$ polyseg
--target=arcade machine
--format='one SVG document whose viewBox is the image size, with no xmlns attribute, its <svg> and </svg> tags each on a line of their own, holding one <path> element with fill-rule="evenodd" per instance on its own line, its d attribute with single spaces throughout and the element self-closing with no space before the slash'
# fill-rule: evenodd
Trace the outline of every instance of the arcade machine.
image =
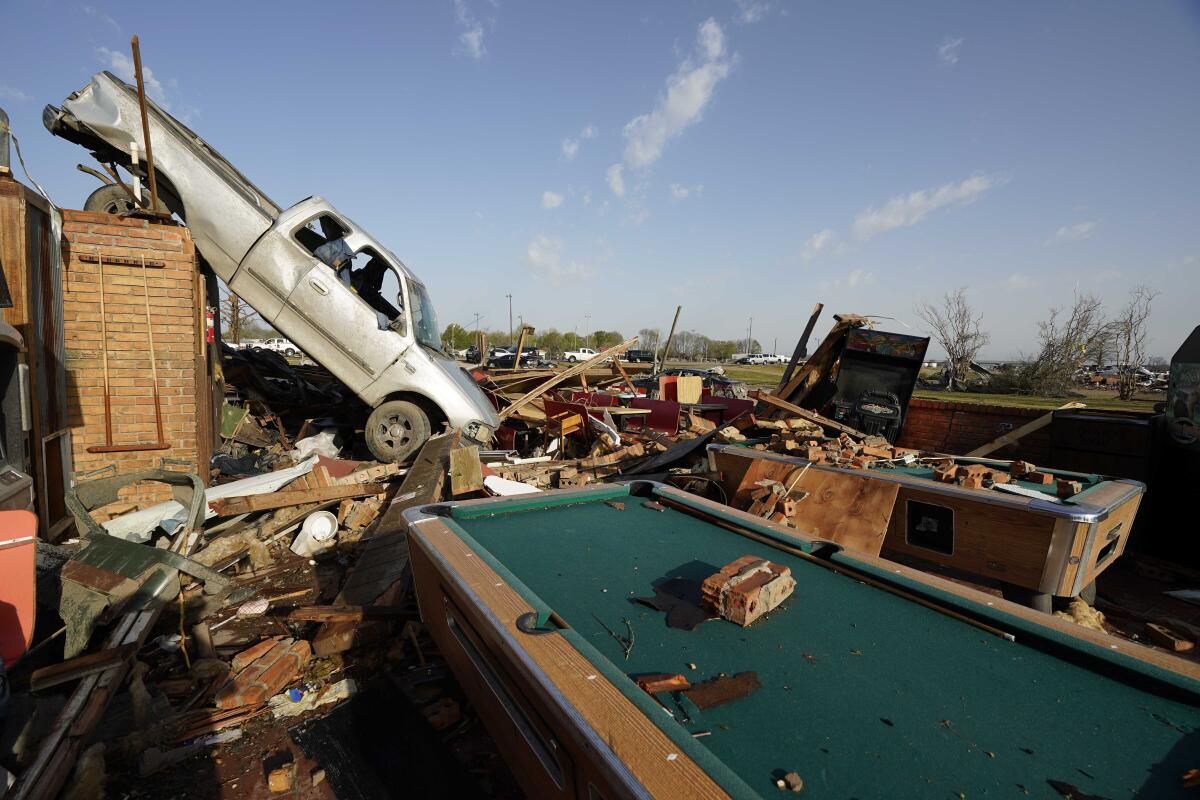
<svg viewBox="0 0 1200 800">
<path fill-rule="evenodd" d="M 862 328 L 853 328 L 848 331 L 835 374 L 809 397 L 804 404 L 836 420 L 870 435 L 879 435 L 894 443 L 898 437 L 930 340 L 926 338 Z"/>
</svg>

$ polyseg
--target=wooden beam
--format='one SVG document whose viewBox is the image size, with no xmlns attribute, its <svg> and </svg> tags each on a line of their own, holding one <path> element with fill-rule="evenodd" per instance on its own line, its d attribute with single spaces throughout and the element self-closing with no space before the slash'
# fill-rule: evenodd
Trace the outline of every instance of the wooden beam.
<svg viewBox="0 0 1200 800">
<path fill-rule="evenodd" d="M 499 412 L 499 416 L 502 420 L 515 413 L 522 407 L 568 379 L 583 374 L 590 368 L 618 355 L 637 343 L 639 339 L 635 336 L 619 345 L 613 347 L 550 378 Z"/>
<path fill-rule="evenodd" d="M 805 364 L 778 393 L 779 397 L 795 404 L 800 403 L 820 380 L 832 367 L 840 351 L 840 347 L 848 331 L 857 325 L 839 319 L 832 329 Z"/>
<path fill-rule="evenodd" d="M 857 439 L 861 439 L 866 435 L 856 429 L 825 417 L 817 412 L 802 408 L 764 391 L 760 390 L 751 394 L 760 402 L 770 406 L 774 409 L 808 420 L 823 427 L 824 429 L 846 434 Z"/>
<path fill-rule="evenodd" d="M 473 445 L 452 450 L 449 455 L 449 473 L 452 497 L 459 497 L 473 492 L 477 492 L 483 489 L 483 479 L 478 446 Z"/>
<path fill-rule="evenodd" d="M 387 490 L 387 485 L 375 483 L 361 483 L 357 484 L 338 485 L 234 497 L 210 501 L 209 506 L 219 516 L 229 516 L 290 507 L 317 502 L 323 502 L 383 493 Z"/>
<path fill-rule="evenodd" d="M 523 346 L 527 335 L 533 332 L 533 326 L 522 326 L 517 343 L 514 362 L 514 369 L 519 369 Z"/>
<path fill-rule="evenodd" d="M 617 372 L 628 388 L 631 393 L 636 394 L 636 388 L 632 382 L 628 373 L 620 362 L 620 358 L 614 358 L 611 363 L 615 372 Z"/>
<path fill-rule="evenodd" d="M 1047 426 L 1052 421 L 1054 412 L 1058 410 L 1067 410 L 1087 407 L 1085 403 L 1071 402 L 1047 413 L 1030 422 L 995 439 L 965 454 L 968 457 L 981 457 L 986 456 L 1008 445 L 1016 442 L 1027 435 Z"/>
<path fill-rule="evenodd" d="M 818 319 L 823 309 L 823 303 L 816 303 L 800 338 L 797 343 L 790 361 L 781 378 L 777 389 L 778 393 L 787 385 L 798 362 L 807 356 L 807 343 Z"/>
<path fill-rule="evenodd" d="M 137 651 L 137 643 L 128 643 L 116 647 L 86 654 L 35 670 L 31 676 L 30 687 L 34 692 L 105 671 L 112 666 L 125 660 Z"/>
<path fill-rule="evenodd" d="M 314 621 L 319 622 L 356 622 L 375 619 L 393 619 L 399 617 L 415 617 L 418 613 L 409 606 L 381 605 L 344 605 L 342 606 L 306 606 L 293 609 L 287 615 L 288 622 Z"/>
<path fill-rule="evenodd" d="M 664 367 L 668 356 L 670 347 L 672 343 L 677 324 L 681 310 L 681 305 L 677 307 L 666 343 L 663 349 L 661 361 L 659 361 L 656 354 L 655 367 L 654 372 L 658 372 L 660 368 Z"/>
</svg>

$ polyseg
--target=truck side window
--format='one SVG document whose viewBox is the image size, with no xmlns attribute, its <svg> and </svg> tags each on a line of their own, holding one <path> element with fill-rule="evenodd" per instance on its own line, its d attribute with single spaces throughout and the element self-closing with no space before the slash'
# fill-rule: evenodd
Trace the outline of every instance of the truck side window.
<svg viewBox="0 0 1200 800">
<path fill-rule="evenodd" d="M 294 236 L 305 248 L 312 252 L 322 245 L 345 237 L 350 231 L 330 215 L 321 215 L 311 220 L 295 232 Z"/>
<path fill-rule="evenodd" d="M 390 328 L 403 314 L 403 300 L 401 293 L 399 280 L 390 263 L 373 248 L 366 247 L 355 254 L 348 270 L 343 274 L 343 278 L 360 299 L 376 312 L 380 329 Z"/>
</svg>

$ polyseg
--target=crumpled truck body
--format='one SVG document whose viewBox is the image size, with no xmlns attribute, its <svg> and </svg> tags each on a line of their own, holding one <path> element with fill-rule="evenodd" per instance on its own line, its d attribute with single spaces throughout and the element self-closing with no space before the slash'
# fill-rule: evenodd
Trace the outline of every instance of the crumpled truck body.
<svg viewBox="0 0 1200 800">
<path fill-rule="evenodd" d="M 408 399 L 426 408 L 434 425 L 443 420 L 480 443 L 487 443 L 500 423 L 496 411 L 472 378 L 441 350 L 433 307 L 419 278 L 380 242 L 320 197 L 311 197 L 283 210 L 200 137 L 148 100 L 148 113 L 160 200 L 186 223 L 199 252 L 217 275 L 260 315 L 374 408 L 389 399 Z M 103 160 L 130 165 L 131 142 L 144 154 L 140 114 L 135 90 L 108 72 L 96 74 L 88 85 L 68 97 L 60 109 L 48 105 L 43 115 L 46 127 L 54 134 L 84 146 Z M 336 229 L 357 264 L 378 257 L 394 275 L 396 294 L 383 305 L 399 313 L 389 320 L 350 286 L 348 278 L 317 257 L 315 244 L 321 242 L 319 230 Z"/>
</svg>

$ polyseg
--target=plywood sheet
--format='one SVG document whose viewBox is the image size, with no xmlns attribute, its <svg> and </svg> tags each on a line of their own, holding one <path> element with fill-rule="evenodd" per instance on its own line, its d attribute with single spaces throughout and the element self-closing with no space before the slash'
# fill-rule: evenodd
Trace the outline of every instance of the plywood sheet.
<svg viewBox="0 0 1200 800">
<path fill-rule="evenodd" d="M 810 469 L 801 476 L 787 479 L 784 486 L 795 485 L 790 496 L 796 497 L 799 491 L 807 493 L 798 503 L 791 521 L 801 532 L 834 542 L 848 549 L 874 556 L 879 555 L 889 526 L 899 489 L 899 484 L 854 474 Z"/>
</svg>

